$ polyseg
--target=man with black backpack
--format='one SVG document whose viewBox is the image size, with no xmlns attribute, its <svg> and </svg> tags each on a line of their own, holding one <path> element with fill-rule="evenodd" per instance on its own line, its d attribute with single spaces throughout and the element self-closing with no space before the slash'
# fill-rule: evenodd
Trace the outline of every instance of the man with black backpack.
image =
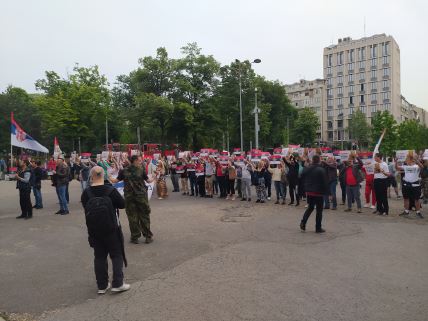
<svg viewBox="0 0 428 321">
<path fill-rule="evenodd" d="M 94 265 L 96 278 L 98 289 L 98 294 L 105 294 L 110 287 L 108 272 L 108 268 L 107 255 L 110 255 L 113 267 L 113 274 L 112 287 L 111 291 L 116 293 L 129 290 L 130 285 L 123 282 L 123 265 L 127 266 L 124 248 L 123 236 L 118 215 L 118 209 L 125 209 L 125 202 L 123 198 L 120 194 L 114 187 L 104 184 L 104 170 L 99 166 L 95 166 L 91 171 L 91 186 L 85 189 L 82 194 L 81 199 L 85 212 L 86 223 L 89 235 L 88 240 L 90 245 L 94 250 Z"/>
</svg>

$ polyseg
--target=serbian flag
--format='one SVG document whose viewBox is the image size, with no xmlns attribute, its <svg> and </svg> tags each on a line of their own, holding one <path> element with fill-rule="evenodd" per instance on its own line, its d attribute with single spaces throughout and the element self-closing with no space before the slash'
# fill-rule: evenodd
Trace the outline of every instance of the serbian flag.
<svg viewBox="0 0 428 321">
<path fill-rule="evenodd" d="M 27 149 L 29 149 L 45 153 L 49 153 L 49 150 L 45 147 L 40 144 L 30 136 L 18 125 L 14 119 L 13 112 L 11 112 L 11 145 Z"/>
<path fill-rule="evenodd" d="M 61 149 L 60 149 L 57 137 L 55 137 L 54 140 L 54 159 L 57 159 L 59 155 L 63 154 L 62 153 Z"/>
</svg>

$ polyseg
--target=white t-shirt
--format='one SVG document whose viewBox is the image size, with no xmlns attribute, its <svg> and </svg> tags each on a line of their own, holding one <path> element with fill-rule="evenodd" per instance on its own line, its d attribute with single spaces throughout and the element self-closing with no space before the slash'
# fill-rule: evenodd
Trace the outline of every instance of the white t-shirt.
<svg viewBox="0 0 428 321">
<path fill-rule="evenodd" d="M 419 182 L 420 167 L 418 165 L 414 164 L 415 165 L 403 165 L 402 167 L 404 171 L 404 176 L 403 180 L 410 183 L 414 183 Z"/>
<path fill-rule="evenodd" d="M 384 172 L 389 174 L 389 170 L 388 166 L 385 162 L 382 162 L 380 163 L 379 164 L 381 172 L 383 169 Z M 385 179 L 389 177 L 385 175 L 382 172 L 376 173 L 375 171 L 374 178 L 375 179 Z"/>
</svg>

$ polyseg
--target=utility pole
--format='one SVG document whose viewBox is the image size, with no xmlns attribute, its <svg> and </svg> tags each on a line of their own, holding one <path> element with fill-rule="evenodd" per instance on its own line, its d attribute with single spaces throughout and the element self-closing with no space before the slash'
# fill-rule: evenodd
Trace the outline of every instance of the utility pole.
<svg viewBox="0 0 428 321">
<path fill-rule="evenodd" d="M 243 119 L 242 112 L 242 90 L 241 71 L 241 66 L 239 66 L 239 93 L 240 111 L 240 144 L 241 152 L 243 152 L 243 130 L 242 117 Z"/>
<path fill-rule="evenodd" d="M 260 129 L 258 119 L 258 115 L 260 111 L 257 106 L 257 86 L 255 89 L 255 107 L 254 111 L 255 117 L 255 148 L 258 149 L 259 149 L 259 131 Z"/>
<path fill-rule="evenodd" d="M 139 152 L 141 152 L 141 141 L 140 132 L 140 128 L 138 125 L 137 130 L 137 139 Z"/>
<path fill-rule="evenodd" d="M 79 135 L 78 140 L 78 144 L 79 152 L 79 156 L 81 153 L 81 140 Z"/>
<path fill-rule="evenodd" d="M 106 144 L 106 148 L 107 152 L 109 150 L 108 147 L 108 123 L 107 114 L 106 116 L 105 127 L 105 132 Z"/>
<path fill-rule="evenodd" d="M 226 130 L 227 144 L 227 151 L 230 152 L 229 139 L 229 134 L 228 121 L 228 117 L 227 115 L 226 122 L 227 120 L 226 126 L 227 132 Z"/>
</svg>

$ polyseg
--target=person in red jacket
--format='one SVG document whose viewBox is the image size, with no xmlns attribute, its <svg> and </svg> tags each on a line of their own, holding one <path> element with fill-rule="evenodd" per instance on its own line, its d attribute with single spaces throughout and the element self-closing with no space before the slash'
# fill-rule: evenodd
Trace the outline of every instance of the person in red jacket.
<svg viewBox="0 0 428 321">
<path fill-rule="evenodd" d="M 366 208 L 376 209 L 376 198 L 374 190 L 374 168 L 373 164 L 368 164 L 363 167 L 363 171 L 365 174 L 365 196 L 366 204 L 363 206 Z M 370 199 L 372 204 L 370 207 Z"/>
</svg>

